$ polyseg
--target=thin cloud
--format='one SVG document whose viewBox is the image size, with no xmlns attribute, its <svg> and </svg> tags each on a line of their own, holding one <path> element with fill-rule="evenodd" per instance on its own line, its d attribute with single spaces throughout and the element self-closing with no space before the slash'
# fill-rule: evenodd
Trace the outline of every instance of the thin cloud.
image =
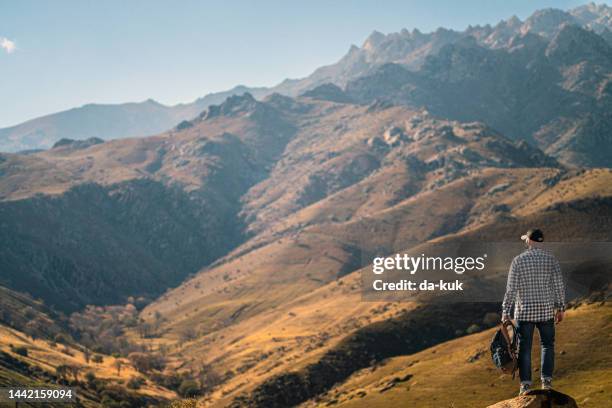
<svg viewBox="0 0 612 408">
<path fill-rule="evenodd" d="M 13 53 L 17 48 L 17 47 L 15 42 L 4 37 L 0 37 L 0 46 L 3 50 L 9 54 Z"/>
</svg>

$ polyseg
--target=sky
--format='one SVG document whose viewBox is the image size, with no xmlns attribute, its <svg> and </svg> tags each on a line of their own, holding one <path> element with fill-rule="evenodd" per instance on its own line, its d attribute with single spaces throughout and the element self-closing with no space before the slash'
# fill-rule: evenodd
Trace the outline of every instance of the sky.
<svg viewBox="0 0 612 408">
<path fill-rule="evenodd" d="M 441 26 L 461 30 L 469 25 L 495 23 L 514 14 L 523 19 L 538 9 L 549 7 L 570 9 L 585 1 L 548 0 L 489 0 L 367 1 L 363 0 L 251 1 L 159 0 L 50 1 L 14 0 L 0 2 L 0 127 L 11 126 L 32 118 L 90 103 L 118 103 L 154 99 L 165 104 L 189 102 L 208 93 L 225 90 L 239 84 L 254 86 L 272 86 L 287 78 L 304 77 L 320 66 L 335 62 L 347 52 L 351 44 L 360 45 L 374 29 L 386 33 L 415 28 L 427 33 Z"/>
</svg>

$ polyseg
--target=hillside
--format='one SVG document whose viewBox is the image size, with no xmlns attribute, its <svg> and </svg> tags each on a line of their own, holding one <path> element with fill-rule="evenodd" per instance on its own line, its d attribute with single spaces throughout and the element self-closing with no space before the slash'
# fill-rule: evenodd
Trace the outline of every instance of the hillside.
<svg viewBox="0 0 612 408">
<path fill-rule="evenodd" d="M 473 312 L 452 305 L 412 312 L 414 303 L 359 302 L 361 294 L 361 274 L 357 271 L 327 285 L 311 294 L 302 296 L 279 309 L 253 317 L 244 317 L 230 327 L 217 330 L 188 345 L 185 349 L 192 357 L 200 354 L 213 364 L 224 367 L 243 363 L 246 357 L 252 361 L 246 373 L 233 377 L 220 388 L 221 395 L 235 394 L 237 386 L 239 400 L 254 406 L 273 406 L 283 399 L 290 397 L 307 399 L 331 386 L 345 375 L 372 363 L 388 356 L 408 353 L 422 341 L 427 341 L 436 330 L 452 328 L 451 335 L 456 335 L 455 330 L 465 331 L 473 323 L 483 328 L 483 318 L 489 306 L 494 311 L 499 311 L 499 303 L 478 306 Z M 549 236 L 554 241 L 583 240 L 587 237 L 599 241 L 610 240 L 609 205 L 579 200 L 580 205 L 555 206 L 527 217 L 484 225 L 479 228 L 448 236 L 447 240 L 474 242 L 492 240 L 512 241 L 530 225 L 550 225 Z M 201 297 L 199 301 L 187 305 L 183 322 L 199 322 L 209 312 L 216 317 L 219 309 L 205 307 L 208 297 Z M 187 299 L 193 285 L 188 284 L 161 304 L 169 304 L 171 299 Z M 428 335 L 414 341 L 411 336 L 413 324 L 426 325 Z M 319 332 L 319 327 L 325 327 L 324 337 L 314 338 L 320 343 L 314 347 L 303 334 Z M 448 319 L 455 310 L 466 310 L 462 315 L 467 321 Z M 564 265 L 569 276 L 582 281 L 591 278 L 570 273 L 569 265 Z M 214 406 L 224 406 L 229 399 L 215 400 L 219 394 L 213 394 Z M 205 287 L 204 275 L 194 280 L 195 287 Z M 264 348 L 271 337 L 276 348 L 268 349 Z M 421 312 L 427 317 L 419 323 L 418 317 Z M 397 348 L 393 346 L 395 337 L 400 339 Z M 248 293 L 248 286 L 241 289 L 241 293 Z M 205 320 L 204 327 L 215 327 Z M 315 383 L 308 379 L 316 375 Z M 261 350 L 267 350 L 261 359 Z M 240 282 L 240 276 L 232 278 Z M 231 353 L 222 353 L 229 348 Z M 263 380 L 262 385 L 253 387 Z M 366 360 L 360 359 L 363 353 Z"/>
<path fill-rule="evenodd" d="M 370 263 L 372 254 L 404 250 L 417 243 L 474 232 L 514 240 L 526 226 L 544 219 L 554 240 L 582 237 L 589 227 L 608 240 L 609 225 L 600 219 L 610 213 L 610 169 L 570 170 L 529 144 L 512 141 L 482 123 L 445 120 L 425 111 L 377 103 L 364 106 L 305 97 L 290 98 L 275 94 L 260 102 L 246 94 L 213 106 L 188 123 L 157 136 L 84 145 L 65 143 L 48 151 L 25 155 L 2 155 L 3 250 L 0 259 L 10 273 L 3 275 L 4 285 L 40 296 L 49 304 L 69 312 L 82 310 L 85 304 L 123 304 L 131 296 L 160 297 L 139 314 L 146 322 L 124 327 L 118 337 L 146 350 L 166 353 L 166 371 L 189 374 L 210 371 L 206 401 L 220 407 L 247 397 L 265 383 L 313 365 L 351 340 L 353 334 L 411 315 L 414 305 L 384 302 L 361 302 L 360 268 Z M 455 336 L 456 328 L 411 349 L 415 352 Z M 93 316 L 74 319 L 84 333 L 98 312 L 92 309 Z M 482 319 L 480 308 L 463 322 L 461 330 Z M 342 375 L 348 376 L 363 366 L 348 365 Z M 196 275 L 171 291 L 163 292 L 199 270 Z M 20 253 L 27 263 L 13 261 Z M 324 392 L 334 379 L 315 392 Z"/>
<path fill-rule="evenodd" d="M 42 297 L 51 305 L 71 311 L 89 304 L 122 303 L 127 296 L 155 296 L 166 288 L 177 284 L 189 274 L 222 255 L 243 238 L 241 222 L 237 217 L 240 197 L 251 184 L 265 176 L 266 168 L 282 148 L 278 141 L 291 136 L 292 128 L 273 107 L 259 103 L 249 96 L 226 101 L 222 107 L 239 110 L 203 120 L 199 127 L 170 132 L 153 138 L 110 142 L 82 148 L 62 145 L 45 152 L 29 155 L 6 155 L 0 160 L 3 176 L 0 188 L 5 199 L 0 205 L 2 219 L 0 261 L 5 271 L 0 280 L 4 285 Z"/>
<path fill-rule="evenodd" d="M 456 214 L 454 207 L 432 205 L 431 196 L 442 202 L 456 201 L 469 182 L 459 180 L 435 190 L 435 194 L 425 191 L 405 200 L 404 211 L 381 210 L 380 214 L 353 220 L 315 219 L 289 235 L 289 239 L 281 235 L 277 239 L 257 236 L 216 264 L 145 309 L 143 316 L 151 316 L 156 312 L 169 319 L 162 330 L 162 339 L 181 343 L 185 333 L 192 331 L 193 337 L 182 346 L 180 355 L 190 356 L 189 366 L 203 360 L 225 375 L 224 384 L 210 398 L 215 406 L 225 406 L 233 396 L 253 391 L 258 383 L 315 362 L 356 330 L 382 320 L 401 315 L 412 308 L 410 304 L 360 303 L 360 272 L 345 275 L 366 259 L 368 246 L 383 248 L 389 252 L 403 249 L 420 231 L 413 219 L 424 215 L 428 221 L 418 238 L 430 236 L 428 223 L 445 222 L 440 211 Z M 513 241 L 528 225 L 551 225 L 550 235 L 555 241 L 579 239 L 590 231 L 604 240 L 609 239 L 609 223 L 602 223 L 610 210 L 609 204 L 597 203 L 599 194 L 610 196 L 609 188 L 599 189 L 599 180 L 609 180 L 610 172 L 606 170 L 564 176 L 555 179 L 554 170 L 542 171 L 541 178 L 526 169 L 482 172 L 492 178 L 473 193 L 481 203 L 474 205 L 467 222 L 456 228 L 469 231 L 477 225 L 486 225 L 481 230 L 475 229 L 477 237 L 484 234 Z M 496 194 L 494 198 L 480 193 L 503 183 L 504 177 L 516 178 L 522 176 L 531 182 Z M 531 194 L 537 192 L 552 198 L 543 207 L 529 208 Z M 492 211 L 497 203 L 508 203 L 508 213 Z M 405 229 L 398 230 L 390 220 L 402 215 L 400 224 L 406 223 Z M 528 214 L 524 220 L 510 217 L 515 210 Z M 572 204 L 572 199 L 582 204 L 583 208 Z M 297 213 L 313 211 L 308 207 Z M 320 201 L 311 207 L 321 207 Z M 483 316 L 473 316 L 475 322 Z"/>
<path fill-rule="evenodd" d="M 176 398 L 176 393 L 160 386 L 150 379 L 145 379 L 145 374 L 137 369 L 129 359 L 110 355 L 84 347 L 73 339 L 67 317 L 49 310 L 42 302 L 33 300 L 28 296 L 0 286 L 1 295 L 0 301 L 0 387 L 14 386 L 66 386 L 75 387 L 80 405 L 86 407 L 112 406 L 125 401 L 132 406 L 140 406 L 148 404 L 156 404 Z M 143 378 L 142 383 L 135 387 L 128 384 L 134 378 Z M 23 403 L 23 407 L 40 405 Z"/>
<path fill-rule="evenodd" d="M 409 199 L 412 194 L 445 186 L 485 167 L 506 169 L 527 166 L 557 166 L 555 162 L 530 146 L 512 142 L 481 124 L 463 124 L 439 119 L 401 107 L 379 108 L 273 95 L 261 103 L 248 94 L 210 108 L 187 126 L 147 139 L 129 139 L 79 147 L 69 144 L 31 155 L 4 155 L 0 167 L 3 172 L 0 194 L 5 198 L 0 207 L 3 217 L 1 263 L 7 272 L 2 278 L 3 284 L 45 298 L 48 303 L 70 311 L 86 304 L 121 303 L 128 295 L 153 297 L 224 254 L 250 236 L 265 231 L 255 242 L 274 236 L 293 234 L 300 224 L 327 223 L 331 220 L 356 221 L 370 210 L 377 212 Z M 326 215 L 304 220 L 289 218 L 312 204 L 333 203 L 336 198 L 351 205 L 338 214 L 322 209 Z M 438 218 L 427 235 L 414 235 L 415 240 L 450 231 L 442 230 L 459 209 L 446 208 L 446 219 Z M 350 257 L 342 267 L 346 274 L 356 262 L 354 244 L 339 242 L 339 249 Z M 491 188 L 497 174 L 480 183 L 473 195 Z M 395 189 L 380 191 L 380 180 L 397 185 Z M 328 274 L 317 278 L 326 283 L 334 275 Z M 350 194 L 352 198 L 333 197 L 337 194 Z M 26 262 L 13 261 L 24 254 Z M 521 179 L 529 173 L 517 171 Z"/>
<path fill-rule="evenodd" d="M 488 347 L 495 329 L 491 329 L 450 341 L 414 354 L 388 359 L 377 365 L 360 371 L 322 397 L 301 405 L 305 407 L 323 406 L 364 407 L 412 406 L 427 407 L 453 406 L 458 407 L 483 407 L 516 395 L 518 388 L 517 382 L 495 370 L 490 359 Z M 566 320 L 557 327 L 555 389 L 573 396 L 581 407 L 601 407 L 610 405 L 612 398 L 608 384 L 612 362 L 608 352 L 596 345 L 609 342 L 612 307 L 607 303 L 582 305 L 568 312 Z M 534 346 L 532 361 L 536 368 L 539 363 L 539 354 Z"/>
</svg>

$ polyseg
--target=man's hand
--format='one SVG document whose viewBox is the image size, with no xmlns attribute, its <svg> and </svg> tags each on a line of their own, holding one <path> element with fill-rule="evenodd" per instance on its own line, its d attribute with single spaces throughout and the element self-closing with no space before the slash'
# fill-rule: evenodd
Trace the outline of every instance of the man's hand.
<svg viewBox="0 0 612 408">
<path fill-rule="evenodd" d="M 563 320 L 564 316 L 564 311 L 557 311 L 555 317 L 555 323 L 559 323 Z"/>
<path fill-rule="evenodd" d="M 508 322 L 506 321 L 511 321 L 511 318 L 509 316 L 505 315 L 503 315 L 501 321 L 503 323 Z"/>
</svg>

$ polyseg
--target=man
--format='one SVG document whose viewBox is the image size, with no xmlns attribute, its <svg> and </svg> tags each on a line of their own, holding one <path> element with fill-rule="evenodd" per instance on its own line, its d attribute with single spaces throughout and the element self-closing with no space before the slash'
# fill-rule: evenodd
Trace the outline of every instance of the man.
<svg viewBox="0 0 612 408">
<path fill-rule="evenodd" d="M 506 291 L 502 306 L 502 321 L 511 320 L 511 311 L 514 305 L 514 318 L 517 324 L 517 329 L 519 349 L 518 361 L 519 373 L 521 383 L 519 395 L 526 393 L 531 387 L 531 359 L 532 341 L 534 328 L 538 329 L 541 341 L 541 372 L 542 389 L 548 390 L 552 388 L 552 378 L 554 366 L 554 353 L 555 323 L 560 323 L 564 319 L 565 291 L 560 265 L 556 258 L 548 251 L 543 248 L 544 236 L 540 229 L 532 229 L 520 238 L 527 243 L 527 249 L 513 259 L 509 272 Z"/>
</svg>

